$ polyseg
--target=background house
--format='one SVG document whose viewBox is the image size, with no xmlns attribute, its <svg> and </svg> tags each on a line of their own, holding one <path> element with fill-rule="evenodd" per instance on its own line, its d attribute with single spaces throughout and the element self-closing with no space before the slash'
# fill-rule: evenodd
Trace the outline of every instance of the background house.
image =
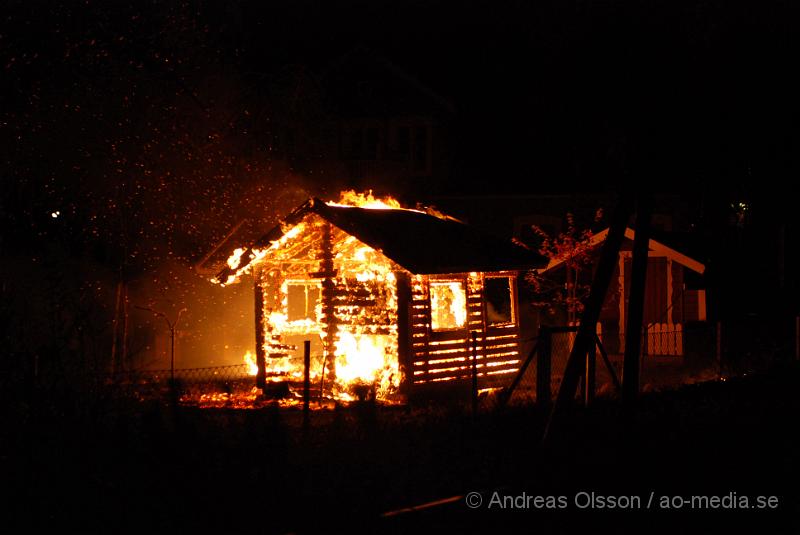
<svg viewBox="0 0 800 535">
<path fill-rule="evenodd" d="M 648 247 L 648 259 L 643 316 L 645 337 L 643 351 L 644 355 L 666 355 L 683 356 L 686 351 L 684 332 L 687 325 L 707 320 L 706 292 L 698 277 L 705 273 L 705 265 L 651 237 Z M 627 312 L 630 291 L 633 241 L 636 233 L 627 227 L 617 266 L 600 315 L 600 332 L 603 343 L 608 353 L 623 353 L 624 349 Z M 542 272 L 543 276 L 563 277 L 564 260 L 553 260 Z M 608 228 L 591 237 L 591 246 L 598 249 L 606 239 Z"/>
<path fill-rule="evenodd" d="M 267 130 L 276 156 L 286 161 L 291 171 L 314 189 L 337 192 L 346 189 L 391 191 L 396 197 L 417 200 L 434 191 L 451 175 L 455 146 L 454 125 L 456 110 L 452 103 L 390 60 L 373 50 L 357 47 L 324 67 L 313 70 L 299 66 L 287 70 L 275 81 L 264 82 L 263 90 L 281 110 L 258 127 Z"/>
</svg>

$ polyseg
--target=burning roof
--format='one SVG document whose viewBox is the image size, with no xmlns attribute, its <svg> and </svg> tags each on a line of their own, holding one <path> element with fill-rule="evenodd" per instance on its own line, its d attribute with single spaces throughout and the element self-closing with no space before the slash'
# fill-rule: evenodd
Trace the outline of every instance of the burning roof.
<svg viewBox="0 0 800 535">
<path fill-rule="evenodd" d="M 230 283 L 264 257 L 292 232 L 293 228 L 308 214 L 316 214 L 384 255 L 413 274 L 436 274 L 481 271 L 518 270 L 541 267 L 547 264 L 546 258 L 508 240 L 493 236 L 455 219 L 439 214 L 400 208 L 397 202 L 386 204 L 379 201 L 363 203 L 359 206 L 325 202 L 313 197 L 296 209 L 279 224 L 247 248 L 237 249 L 228 261 L 228 265 L 216 276 L 215 281 L 224 284 Z"/>
</svg>

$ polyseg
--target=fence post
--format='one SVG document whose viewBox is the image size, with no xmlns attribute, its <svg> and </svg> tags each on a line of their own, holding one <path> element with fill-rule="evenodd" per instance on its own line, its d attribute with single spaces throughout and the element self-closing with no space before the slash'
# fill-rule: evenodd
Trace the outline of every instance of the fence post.
<svg viewBox="0 0 800 535">
<path fill-rule="evenodd" d="M 266 360 L 264 310 L 264 289 L 262 285 L 262 278 L 263 274 L 261 268 L 257 266 L 253 270 L 254 286 L 254 305 L 255 335 L 256 341 L 255 345 L 257 369 L 256 380 L 256 387 L 262 390 L 262 394 L 266 394 Z"/>
<path fill-rule="evenodd" d="M 310 340 L 304 340 L 304 372 L 303 395 L 303 425 L 307 426 L 309 422 L 309 412 L 310 390 L 310 347 L 311 343 Z"/>
<path fill-rule="evenodd" d="M 595 396 L 596 388 L 596 353 L 597 343 L 592 344 L 586 355 L 586 366 L 584 382 L 584 405 L 588 407 L 592 404 Z"/>
<path fill-rule="evenodd" d="M 795 339 L 796 337 L 795 358 L 796 360 L 800 360 L 800 316 L 796 316 L 795 320 Z"/>
<path fill-rule="evenodd" d="M 472 412 L 473 418 L 477 418 L 478 400 L 477 364 L 477 334 L 474 330 L 471 334 L 472 342 L 472 386 L 471 390 L 472 398 Z"/>
<path fill-rule="evenodd" d="M 721 321 L 716 321 L 716 361 L 718 368 L 718 373 L 721 377 L 722 373 L 722 350 L 721 346 L 722 340 L 722 327 Z"/>
<path fill-rule="evenodd" d="M 552 346 L 552 334 L 549 327 L 542 325 L 539 331 L 539 351 L 537 363 L 536 384 L 536 395 L 537 405 L 548 408 L 551 403 L 551 368 Z"/>
</svg>

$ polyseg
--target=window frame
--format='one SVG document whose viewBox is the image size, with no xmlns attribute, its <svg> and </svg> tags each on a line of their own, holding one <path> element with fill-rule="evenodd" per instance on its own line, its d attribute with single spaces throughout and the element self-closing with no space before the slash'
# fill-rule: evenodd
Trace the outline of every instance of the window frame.
<svg viewBox="0 0 800 535">
<path fill-rule="evenodd" d="M 428 300 L 430 312 L 430 332 L 435 335 L 438 334 L 464 331 L 468 331 L 469 327 L 469 302 L 468 287 L 466 279 L 461 277 L 444 277 L 442 278 L 430 279 L 428 283 Z M 433 320 L 434 311 L 433 302 L 433 294 L 432 287 L 436 285 L 446 285 L 456 283 L 460 285 L 462 289 L 464 297 L 464 309 L 465 317 L 463 325 L 449 328 L 442 328 L 434 329 Z"/>
<path fill-rule="evenodd" d="M 499 328 L 512 326 L 517 324 L 518 319 L 518 315 L 516 299 L 516 278 L 508 274 L 498 274 L 496 275 L 484 275 L 483 282 L 483 303 L 485 323 L 487 329 L 494 328 Z M 486 289 L 486 282 L 491 279 L 506 279 L 508 282 L 510 308 L 510 321 L 502 322 L 490 323 L 488 315 L 488 308 L 489 302 Z"/>
<path fill-rule="evenodd" d="M 318 310 L 322 297 L 322 286 L 320 282 L 316 280 L 294 279 L 287 279 L 285 282 L 287 287 L 286 294 L 286 303 L 284 311 L 287 323 L 303 322 L 301 321 L 311 320 L 316 323 L 320 322 Z M 289 317 L 289 286 L 301 286 L 305 288 L 306 308 L 306 313 L 308 313 L 308 288 L 314 288 L 318 290 L 318 296 L 316 303 L 312 309 L 313 315 L 310 317 L 307 316 L 302 318 L 290 320 Z"/>
</svg>

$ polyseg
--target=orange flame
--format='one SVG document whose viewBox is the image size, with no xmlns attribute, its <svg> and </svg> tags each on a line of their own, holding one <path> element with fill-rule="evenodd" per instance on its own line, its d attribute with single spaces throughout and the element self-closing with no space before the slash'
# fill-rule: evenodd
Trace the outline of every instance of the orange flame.
<svg viewBox="0 0 800 535">
<path fill-rule="evenodd" d="M 445 282 L 433 282 L 430 284 L 431 306 L 432 313 L 431 320 L 431 327 L 434 331 L 454 329 L 459 329 L 465 327 L 467 316 L 467 307 L 466 294 L 463 283 L 455 281 L 449 281 Z"/>
<path fill-rule="evenodd" d="M 384 399 L 399 389 L 401 374 L 398 357 L 396 265 L 380 252 L 366 245 L 353 236 L 338 231 L 332 250 L 335 270 L 332 281 L 337 288 L 344 289 L 356 287 L 359 297 L 349 302 L 349 289 L 334 303 L 336 328 L 330 333 L 322 307 L 322 298 L 316 305 L 305 303 L 305 316 L 298 318 L 296 309 L 292 314 L 289 304 L 290 286 L 300 285 L 317 288 L 316 296 L 321 296 L 322 280 L 308 275 L 320 269 L 313 264 L 319 261 L 316 253 L 304 260 L 310 267 L 303 271 L 295 270 L 293 277 L 284 277 L 279 288 L 272 288 L 271 304 L 264 303 L 264 325 L 268 341 L 264 342 L 266 376 L 271 380 L 300 381 L 304 375 L 303 362 L 294 344 L 303 339 L 316 341 L 317 352 L 312 354 L 310 376 L 315 381 L 322 380 L 324 366 L 335 372 L 325 376 L 325 391 L 336 399 L 353 400 L 354 386 L 365 385 L 373 389 L 377 398 Z M 312 214 L 298 224 L 284 230 L 283 235 L 264 249 L 237 248 L 228 260 L 228 266 L 233 272 L 223 285 L 232 283 L 259 263 L 287 251 L 287 259 L 292 259 L 297 250 L 296 244 L 311 232 L 319 232 L 320 217 Z M 342 192 L 338 201 L 327 203 L 332 206 L 350 206 L 383 210 L 405 210 L 395 198 L 374 196 L 372 192 L 360 193 L 351 190 Z M 258 373 L 255 356 L 249 350 L 243 357 L 251 376 Z"/>
<path fill-rule="evenodd" d="M 365 193 L 360 193 L 353 190 L 347 190 L 340 193 L 340 197 L 338 202 L 328 202 L 327 204 L 331 206 L 349 206 L 373 209 L 401 209 L 402 207 L 398 201 L 390 196 L 380 197 L 374 197 L 371 189 Z"/>
</svg>

